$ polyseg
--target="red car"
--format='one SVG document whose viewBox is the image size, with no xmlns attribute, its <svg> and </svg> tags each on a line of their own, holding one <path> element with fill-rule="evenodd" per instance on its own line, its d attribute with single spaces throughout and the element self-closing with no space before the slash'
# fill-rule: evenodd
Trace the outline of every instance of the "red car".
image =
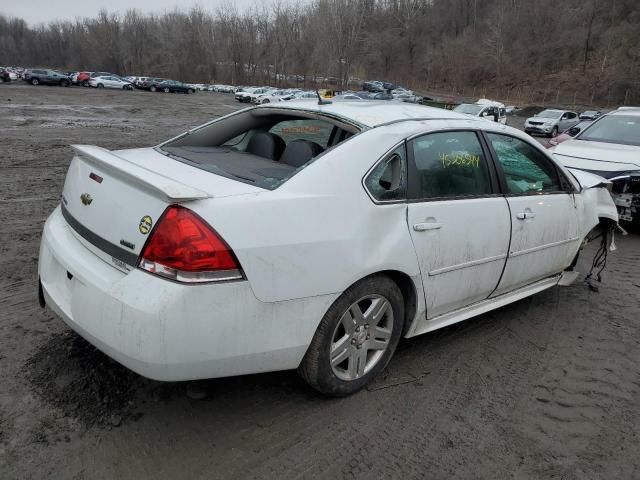
<svg viewBox="0 0 640 480">
<path fill-rule="evenodd" d="M 549 148 L 554 147 L 561 143 L 574 137 L 592 123 L 591 121 L 581 121 L 581 122 L 563 132 L 555 137 L 551 138 L 544 144 L 545 148 Z"/>
<path fill-rule="evenodd" d="M 81 85 L 88 88 L 89 84 L 90 76 L 92 72 L 88 72 L 84 71 L 82 72 L 78 72 L 75 81 L 76 84 Z"/>
</svg>

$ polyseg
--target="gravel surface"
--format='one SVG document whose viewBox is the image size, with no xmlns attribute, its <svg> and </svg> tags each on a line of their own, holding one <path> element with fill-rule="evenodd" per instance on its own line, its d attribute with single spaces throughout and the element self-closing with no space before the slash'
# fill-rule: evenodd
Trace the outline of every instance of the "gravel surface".
<svg viewBox="0 0 640 480">
<path fill-rule="evenodd" d="M 611 255 L 600 293 L 591 292 L 581 281 L 570 287 L 551 289 L 496 311 L 434 333 L 404 341 L 384 374 L 369 389 L 346 399 L 326 400 L 308 389 L 292 371 L 190 383 L 161 383 L 144 379 L 113 362 L 67 328 L 48 310 L 39 309 L 36 292 L 38 248 L 43 221 L 58 202 L 73 143 L 95 144 L 109 148 L 148 146 L 238 107 L 230 95 L 201 93 L 189 95 L 110 91 L 0 84 L 0 423 L 0 479 L 257 478 L 564 478 L 640 478 L 640 236 L 617 237 L 618 251 Z M 579 262 L 582 272 L 596 249 L 590 248 Z"/>
</svg>

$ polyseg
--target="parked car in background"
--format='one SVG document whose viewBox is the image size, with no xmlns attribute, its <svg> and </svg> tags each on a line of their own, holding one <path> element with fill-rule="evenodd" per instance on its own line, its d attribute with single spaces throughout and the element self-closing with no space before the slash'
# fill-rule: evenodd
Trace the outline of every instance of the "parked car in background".
<svg viewBox="0 0 640 480">
<path fill-rule="evenodd" d="M 594 120 L 602 116 L 602 112 L 600 111 L 594 111 L 590 110 L 584 112 L 579 115 L 579 119 L 582 120 Z"/>
<path fill-rule="evenodd" d="M 604 177 L 612 182 L 612 195 L 621 220 L 640 226 L 640 107 L 638 108 L 622 108 L 604 115 L 590 124 L 573 138 L 562 143 L 550 150 L 556 159 L 566 166 L 574 169 L 578 169 Z"/>
<path fill-rule="evenodd" d="M 572 111 L 553 109 L 547 109 L 529 118 L 525 121 L 524 128 L 525 132 L 531 134 L 543 134 L 554 138 L 560 132 L 564 131 L 573 126 L 578 124 L 580 120 L 577 113 Z"/>
<path fill-rule="evenodd" d="M 71 84 L 71 80 L 65 75 L 56 71 L 48 69 L 29 69 L 24 72 L 23 80 L 33 85 L 57 85 L 67 87 Z"/>
<path fill-rule="evenodd" d="M 316 99 L 317 101 L 318 95 L 315 91 L 304 91 L 294 95 L 294 96 L 292 100 L 296 100 L 301 99 L 305 100 L 310 99 Z"/>
<path fill-rule="evenodd" d="M 415 95 L 405 94 L 400 94 L 398 95 L 394 95 L 394 100 L 409 103 L 419 103 L 421 102 L 423 97 Z"/>
<path fill-rule="evenodd" d="M 501 103 L 486 99 L 479 99 L 476 103 L 470 104 L 461 104 L 452 109 L 456 112 L 483 118 L 489 120 L 504 124 L 506 124 L 506 111 L 505 106 Z"/>
<path fill-rule="evenodd" d="M 97 76 L 99 77 L 94 77 L 89 80 L 89 84 L 91 87 L 102 88 L 118 89 L 133 90 L 133 84 L 116 76 Z"/>
<path fill-rule="evenodd" d="M 90 77 L 91 78 L 97 77 L 100 76 L 114 76 L 119 77 L 119 76 L 113 73 L 109 72 L 91 72 Z"/>
<path fill-rule="evenodd" d="M 196 90 L 191 85 L 181 82 L 173 80 L 165 80 L 160 82 L 155 85 L 157 91 L 160 91 L 166 93 L 181 93 L 190 94 L 195 93 Z"/>
<path fill-rule="evenodd" d="M 384 92 L 385 90 L 383 86 L 383 82 L 373 80 L 371 81 L 366 81 L 362 83 L 362 90 L 369 92 L 377 93 L 378 92 Z"/>
<path fill-rule="evenodd" d="M 257 87 L 253 88 L 249 88 L 241 92 L 237 92 L 235 96 L 236 100 L 242 103 L 251 103 L 255 97 L 274 90 L 273 88 L 269 87 Z"/>
<path fill-rule="evenodd" d="M 143 76 L 139 76 L 134 83 L 134 86 L 137 88 L 143 88 L 143 86 L 144 82 L 148 80 L 150 77 Z"/>
<path fill-rule="evenodd" d="M 389 93 L 379 92 L 370 96 L 369 100 L 382 100 L 387 101 L 392 100 L 394 99 L 393 95 Z"/>
<path fill-rule="evenodd" d="M 398 96 L 406 96 L 406 95 L 410 96 L 414 96 L 416 94 L 411 90 L 406 89 L 401 87 L 400 87 L 395 89 L 390 92 L 394 97 L 394 98 Z"/>
<path fill-rule="evenodd" d="M 303 379 L 325 395 L 345 396 L 364 388 L 387 366 L 400 340 L 442 328 L 576 279 L 578 273 L 569 270 L 582 246 L 600 229 L 609 230 L 618 220 L 613 202 L 601 178 L 578 171 L 571 173 L 527 135 L 515 129 L 441 109 L 388 102 L 359 102 L 303 102 L 251 107 L 225 116 L 154 147 L 113 151 L 76 144 L 60 201 L 44 225 L 38 265 L 39 298 L 75 331 L 122 364 L 144 376 L 163 381 L 191 380 L 297 368 Z"/>
<path fill-rule="evenodd" d="M 279 90 L 273 90 L 257 96 L 252 97 L 252 103 L 259 104 L 264 104 L 269 103 L 289 100 L 293 98 L 296 94 L 302 91 L 298 89 L 281 89 Z"/>
<path fill-rule="evenodd" d="M 151 92 L 156 92 L 157 90 L 158 85 L 164 81 L 166 80 L 162 78 L 151 77 L 147 77 L 141 84 L 140 88 L 146 90 L 153 91 Z"/>
<path fill-rule="evenodd" d="M 240 102 L 243 103 L 250 102 L 250 98 L 249 95 L 260 88 L 261 87 L 239 87 L 234 96 L 235 100 Z"/>
<path fill-rule="evenodd" d="M 592 123 L 591 121 L 582 121 L 574 126 L 566 130 L 555 137 L 551 137 L 544 145 L 547 149 L 555 146 L 574 137 Z"/>
<path fill-rule="evenodd" d="M 86 87 L 90 86 L 89 85 L 89 81 L 91 77 L 92 72 L 84 71 L 80 71 L 75 73 L 71 76 L 71 80 L 73 84 L 80 85 Z"/>
<path fill-rule="evenodd" d="M 0 81 L 4 83 L 5 82 L 10 82 L 11 80 L 11 76 L 9 71 L 3 67 L 0 67 Z"/>
</svg>

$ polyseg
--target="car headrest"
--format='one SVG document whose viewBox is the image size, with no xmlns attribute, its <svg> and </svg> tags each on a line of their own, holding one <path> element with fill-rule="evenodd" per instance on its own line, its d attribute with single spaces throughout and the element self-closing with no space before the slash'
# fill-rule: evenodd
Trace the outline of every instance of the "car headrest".
<svg viewBox="0 0 640 480">
<path fill-rule="evenodd" d="M 317 143 L 311 141 L 299 139 L 291 141 L 286 147 L 280 159 L 281 162 L 296 167 L 300 167 L 325 150 Z"/>
<path fill-rule="evenodd" d="M 285 143 L 283 139 L 273 133 L 262 131 L 258 131 L 253 134 L 247 146 L 246 152 L 265 158 L 273 160 L 277 160 L 281 155 L 285 147 Z"/>
</svg>

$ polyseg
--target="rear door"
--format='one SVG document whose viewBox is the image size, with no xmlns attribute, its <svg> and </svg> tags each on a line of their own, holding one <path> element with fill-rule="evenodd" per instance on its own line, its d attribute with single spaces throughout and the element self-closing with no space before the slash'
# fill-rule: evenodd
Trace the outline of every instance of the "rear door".
<svg viewBox="0 0 640 480">
<path fill-rule="evenodd" d="M 505 264 L 510 236 L 510 218 L 507 202 L 498 192 L 495 171 L 479 134 L 474 131 L 447 131 L 423 135 L 408 142 L 408 174 L 409 184 L 408 225 L 420 265 L 427 307 L 428 319 L 486 299 L 496 287 Z"/>
<path fill-rule="evenodd" d="M 487 140 L 494 152 L 503 190 L 506 194 L 511 216 L 511 241 L 508 258 L 502 278 L 494 296 L 526 285 L 561 272 L 572 262 L 581 240 L 578 236 L 578 221 L 571 184 L 548 157 L 537 148 L 521 139 L 504 134 L 486 133 Z"/>
</svg>

